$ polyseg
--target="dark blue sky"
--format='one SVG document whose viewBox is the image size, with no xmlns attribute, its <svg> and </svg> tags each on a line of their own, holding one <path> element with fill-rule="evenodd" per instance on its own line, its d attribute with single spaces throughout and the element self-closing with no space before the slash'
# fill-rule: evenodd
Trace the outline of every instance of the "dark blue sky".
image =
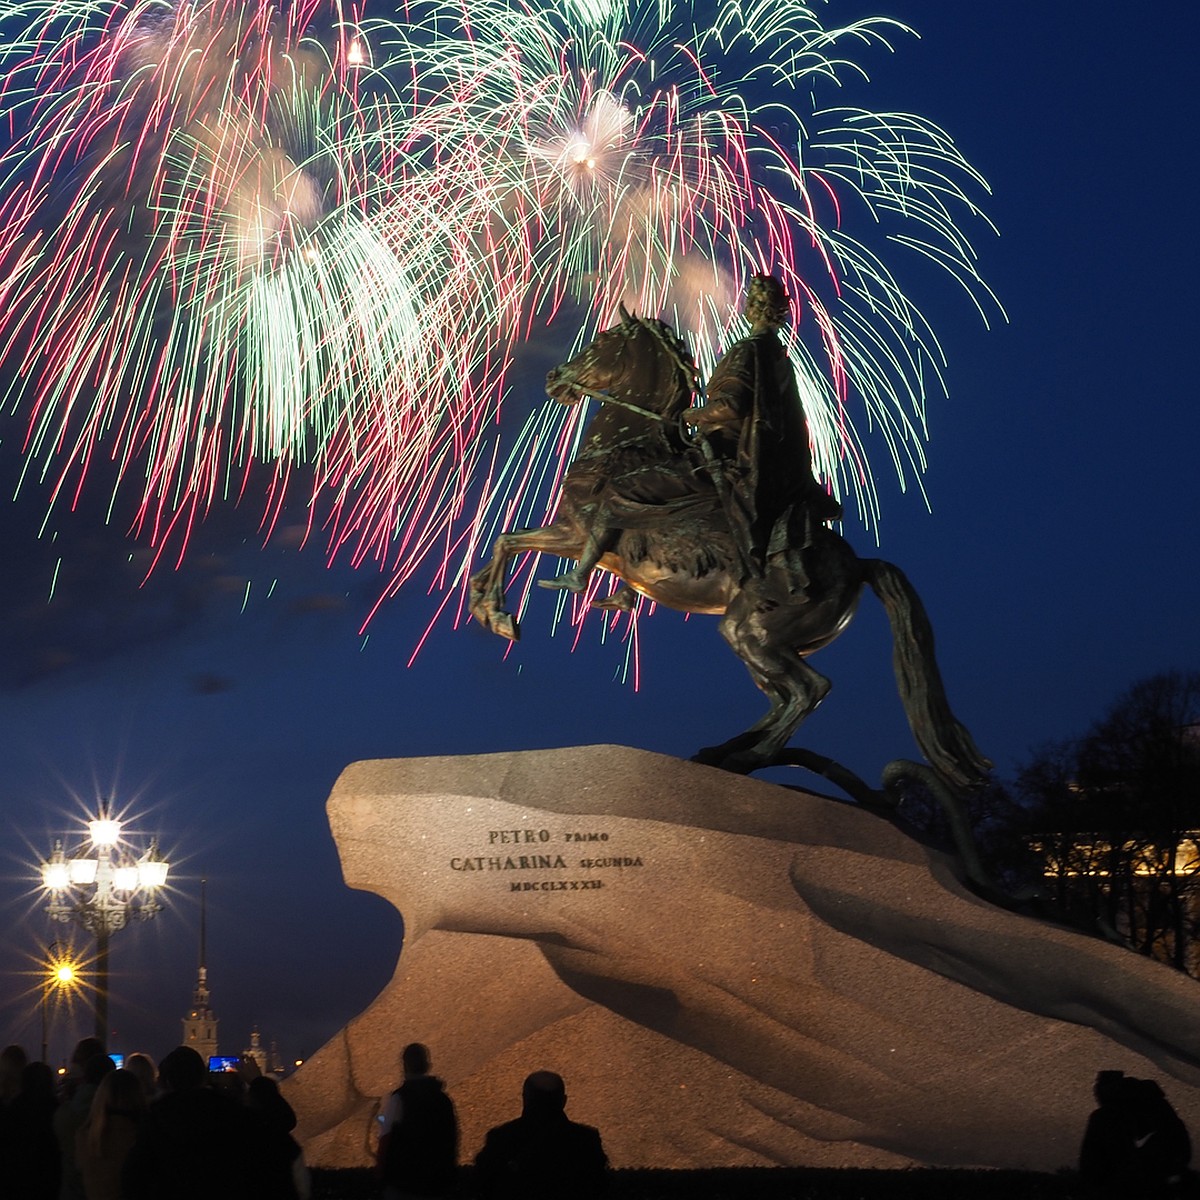
<svg viewBox="0 0 1200 1200">
<path fill-rule="evenodd" d="M 0 870 L 5 973 L 0 978 L 0 1036 L 35 1045 L 39 1034 L 22 964 L 54 935 L 32 892 L 33 865 L 80 807 L 102 792 L 131 805 L 177 863 L 168 912 L 114 940 L 116 1048 L 161 1054 L 175 1044 L 194 978 L 200 875 L 209 878 L 209 968 L 225 1049 L 240 1049 L 254 1020 L 287 1056 L 308 1055 L 370 1001 L 391 974 L 402 933 L 399 918 L 383 901 L 344 888 L 322 808 L 336 775 L 352 760 L 615 742 L 684 756 L 756 720 L 763 702 L 708 620 L 663 612 L 641 622 L 642 689 L 620 682 L 624 647 L 550 635 L 551 596 L 540 592 L 514 654 L 476 628 L 438 627 L 412 669 L 405 665 L 438 600 L 412 586 L 380 613 L 364 646 L 356 631 L 380 578 L 324 569 L 319 553 L 257 547 L 247 515 L 217 513 L 182 572 L 161 571 L 138 591 L 137 548 L 87 514 L 58 521 L 59 547 L 37 540 L 42 503 L 28 494 L 0 506 L 0 794 L 8 821 Z M 1004 774 L 1040 742 L 1079 733 L 1133 680 L 1173 667 L 1199 669 L 1195 348 L 1195 84 L 1196 6 L 1181 0 L 1123 9 L 1072 0 L 984 5 L 952 0 L 896 0 L 877 6 L 831 0 L 830 22 L 882 11 L 914 25 L 923 37 L 869 58 L 873 84 L 857 97 L 872 106 L 922 112 L 945 126 L 995 190 L 987 208 L 1002 236 L 976 238 L 984 272 L 1012 319 L 988 331 L 953 287 L 933 280 L 921 295 L 947 349 L 951 398 L 930 400 L 929 513 L 916 493 L 900 494 L 879 463 L 884 505 L 879 554 L 904 568 L 930 609 L 951 702 Z M 884 761 L 914 753 L 893 688 L 886 623 L 869 595 L 850 631 L 813 661 L 835 690 L 797 739 L 874 779 Z M 0 427 L 6 497 L 15 473 L 12 423 Z M 53 606 L 45 603 L 53 561 L 69 546 Z M 852 524 L 845 532 L 865 555 L 877 552 Z M 255 581 L 243 613 L 244 579 Z"/>
</svg>

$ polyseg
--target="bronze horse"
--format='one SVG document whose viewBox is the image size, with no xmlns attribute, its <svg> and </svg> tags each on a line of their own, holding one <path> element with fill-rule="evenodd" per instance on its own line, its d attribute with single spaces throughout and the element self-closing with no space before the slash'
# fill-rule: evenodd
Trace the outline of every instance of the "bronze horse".
<svg viewBox="0 0 1200 1200">
<path fill-rule="evenodd" d="M 589 425 L 578 455 L 565 475 L 556 520 L 546 527 L 504 533 L 494 543 L 490 563 L 470 580 L 471 614 L 490 630 L 513 640 L 519 637 L 517 622 L 505 608 L 505 577 L 511 559 L 531 550 L 570 559 L 584 558 L 605 497 L 615 495 L 616 525 L 597 564 L 652 600 L 681 611 L 720 615 L 719 630 L 771 703 L 767 714 L 748 730 L 695 756 L 698 760 L 743 774 L 781 760 L 791 735 L 828 693 L 831 684 L 805 660 L 838 636 L 850 622 L 865 583 L 885 605 L 893 635 L 895 669 L 901 699 L 916 741 L 940 778 L 957 789 L 980 783 L 990 765 L 950 710 L 934 655 L 932 630 L 920 599 L 899 568 L 879 559 L 860 559 L 840 535 L 823 524 L 802 553 L 803 575 L 794 575 L 780 558 L 770 560 L 764 572 L 750 569 L 740 554 L 724 512 L 719 471 L 685 435 L 681 419 L 692 402 L 695 369 L 688 351 L 664 322 L 624 314 L 621 324 L 599 334 L 577 357 L 548 373 L 547 394 L 566 404 L 591 394 L 605 401 Z M 582 580 L 574 573 L 554 582 L 579 590 Z"/>
</svg>

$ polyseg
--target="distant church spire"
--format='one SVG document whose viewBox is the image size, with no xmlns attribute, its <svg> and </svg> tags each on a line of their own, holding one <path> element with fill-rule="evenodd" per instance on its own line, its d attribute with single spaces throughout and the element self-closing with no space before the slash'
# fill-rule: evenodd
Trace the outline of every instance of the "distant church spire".
<svg viewBox="0 0 1200 1200">
<path fill-rule="evenodd" d="M 206 1060 L 217 1053 L 217 1032 L 218 1020 L 211 1008 L 211 997 L 207 979 L 206 948 L 206 879 L 201 879 L 201 903 L 198 975 L 192 998 L 192 1005 L 187 1016 L 183 1020 L 183 1043 L 193 1048 Z"/>
</svg>

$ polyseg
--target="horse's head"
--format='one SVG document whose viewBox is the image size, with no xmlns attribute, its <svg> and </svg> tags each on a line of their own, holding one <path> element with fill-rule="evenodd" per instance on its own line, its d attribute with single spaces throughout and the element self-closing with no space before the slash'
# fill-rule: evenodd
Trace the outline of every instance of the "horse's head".
<svg viewBox="0 0 1200 1200">
<path fill-rule="evenodd" d="M 546 391 L 551 397 L 563 404 L 577 403 L 586 394 L 604 393 L 651 411 L 667 414 L 687 407 L 690 400 L 694 367 L 690 353 L 671 328 L 659 321 L 631 315 L 621 304 L 621 323 L 600 333 L 578 356 L 547 373 Z"/>
<path fill-rule="evenodd" d="M 588 393 L 610 392 L 622 386 L 632 364 L 630 349 L 640 330 L 639 324 L 621 305 L 622 320 L 620 324 L 599 333 L 591 343 L 572 359 L 551 370 L 547 375 L 546 390 L 550 397 L 564 404 L 576 404 Z"/>
</svg>

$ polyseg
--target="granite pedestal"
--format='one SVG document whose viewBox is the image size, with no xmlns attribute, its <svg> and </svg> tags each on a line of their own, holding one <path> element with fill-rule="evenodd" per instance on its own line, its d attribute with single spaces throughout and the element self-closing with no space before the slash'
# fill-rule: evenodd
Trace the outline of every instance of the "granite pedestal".
<svg viewBox="0 0 1200 1200">
<path fill-rule="evenodd" d="M 1097 1069 L 1157 1078 L 1189 1127 L 1200 1128 L 1200 984 L 1126 950 L 989 905 L 961 883 L 953 861 L 853 805 L 629 748 L 595 746 L 536 752 L 361 762 L 345 769 L 327 805 L 347 884 L 385 896 L 404 915 L 405 942 L 393 981 L 373 1004 L 304 1065 L 287 1087 L 310 1164 L 363 1166 L 377 1102 L 398 1083 L 400 1048 L 410 1040 L 427 1043 L 461 1115 L 464 1160 L 474 1156 L 488 1127 L 518 1114 L 521 1079 L 532 1069 L 554 1069 L 566 1078 L 571 1116 L 599 1127 L 614 1166 L 635 1167 L 962 1165 L 1054 1170 L 1074 1163 Z"/>
</svg>

